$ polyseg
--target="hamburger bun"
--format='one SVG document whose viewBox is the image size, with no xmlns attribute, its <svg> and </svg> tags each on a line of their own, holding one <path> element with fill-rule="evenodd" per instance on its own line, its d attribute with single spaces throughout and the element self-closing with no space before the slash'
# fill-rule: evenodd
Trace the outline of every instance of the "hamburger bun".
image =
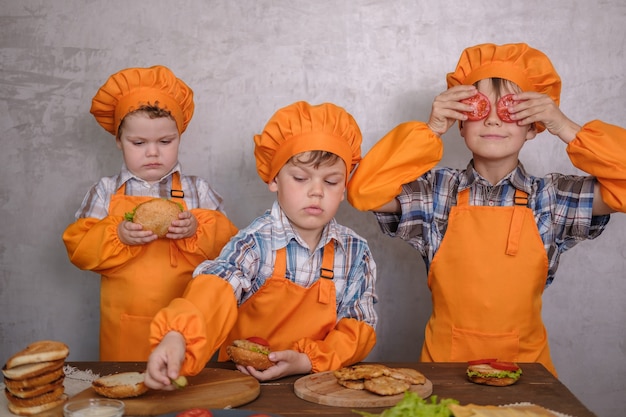
<svg viewBox="0 0 626 417">
<path fill-rule="evenodd" d="M 470 361 L 466 372 L 469 380 L 474 383 L 493 386 L 508 386 L 517 382 L 522 374 L 522 370 L 514 362 L 504 362 L 491 359 L 484 359 L 486 360 Z"/>
<path fill-rule="evenodd" d="M 274 365 L 272 361 L 269 360 L 268 355 L 270 352 L 267 342 L 260 338 L 250 338 L 248 339 L 244 339 L 234 340 L 232 345 L 227 346 L 226 351 L 231 360 L 237 365 L 246 366 L 251 366 L 260 371 L 265 370 Z"/>
<path fill-rule="evenodd" d="M 447 406 L 452 413 L 456 417 L 494 416 L 521 417 L 556 417 L 559 415 L 538 405 L 532 404 L 518 404 L 506 406 L 482 405 L 469 404 L 465 405 L 456 404 L 452 403 Z"/>
<path fill-rule="evenodd" d="M 47 384 L 51 383 L 57 380 L 62 377 L 64 378 L 64 372 L 62 364 L 61 366 L 43 374 L 29 378 L 24 379 L 20 380 L 16 380 L 10 379 L 5 377 L 4 382 L 6 386 L 11 392 L 19 390 L 24 390 L 31 389 Z"/>
<path fill-rule="evenodd" d="M 145 230 L 149 230 L 156 234 L 159 238 L 163 238 L 167 233 L 172 221 L 177 220 L 179 215 L 183 210 L 181 205 L 173 201 L 161 198 L 155 198 L 137 205 L 132 214 L 132 222 L 142 225 Z"/>
<path fill-rule="evenodd" d="M 25 349 L 15 354 L 6 361 L 5 368 L 8 369 L 14 368 L 21 365 L 53 361 L 66 358 L 69 354 L 69 349 L 67 345 L 61 342 L 48 340 L 41 340 L 28 345 Z"/>
<path fill-rule="evenodd" d="M 19 380 L 19 381 L 36 377 L 48 373 L 64 366 L 65 361 L 63 358 L 55 361 L 26 364 L 8 369 L 5 366 L 2 370 L 4 377 L 13 380 Z"/>
<path fill-rule="evenodd" d="M 5 388 L 5 395 L 9 403 L 19 407 L 27 407 L 40 406 L 56 400 L 64 395 L 64 387 L 62 383 L 56 386 L 51 386 L 49 390 L 36 396 L 29 398 L 21 398 L 16 396 L 12 394 Z"/>
<path fill-rule="evenodd" d="M 68 397 L 65 393 L 58 398 L 49 402 L 40 405 L 26 406 L 21 406 L 13 404 L 9 402 L 8 404 L 8 408 L 10 412 L 16 415 L 25 416 L 31 416 L 39 414 L 45 411 L 51 410 L 56 407 L 61 405 L 67 401 Z"/>
<path fill-rule="evenodd" d="M 64 375 L 56 380 L 46 384 L 42 384 L 38 386 L 31 388 L 22 388 L 16 389 L 10 388 L 6 386 L 6 391 L 15 397 L 20 398 L 26 399 L 33 398 L 51 391 L 59 388 L 59 387 L 63 388 Z"/>
<path fill-rule="evenodd" d="M 144 373 L 136 372 L 124 372 L 120 373 L 103 376 L 97 379 L 92 382 L 92 387 L 96 393 L 105 397 L 119 399 L 135 397 L 139 396 L 148 391 L 148 387 L 144 383 Z"/>
</svg>

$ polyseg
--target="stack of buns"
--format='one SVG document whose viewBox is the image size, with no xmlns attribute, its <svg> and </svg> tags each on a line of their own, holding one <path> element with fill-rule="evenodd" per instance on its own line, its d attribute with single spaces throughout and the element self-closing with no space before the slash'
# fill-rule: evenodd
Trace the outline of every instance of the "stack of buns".
<svg viewBox="0 0 626 417">
<path fill-rule="evenodd" d="M 64 388 L 64 369 L 65 360 L 69 354 L 69 347 L 62 342 L 47 340 L 41 340 L 28 345 L 25 349 L 17 353 L 8 359 L 2 370 L 4 376 L 5 392 L 8 402 L 8 409 L 14 414 L 24 416 L 31 416 L 53 408 L 64 403 L 67 399 Z"/>
</svg>

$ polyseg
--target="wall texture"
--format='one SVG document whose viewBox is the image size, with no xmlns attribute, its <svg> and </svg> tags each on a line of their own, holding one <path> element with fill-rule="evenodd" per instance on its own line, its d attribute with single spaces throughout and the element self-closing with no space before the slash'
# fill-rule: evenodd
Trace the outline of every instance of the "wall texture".
<svg viewBox="0 0 626 417">
<path fill-rule="evenodd" d="M 231 219 L 241 228 L 271 205 L 273 198 L 256 174 L 252 150 L 252 138 L 276 109 L 297 100 L 332 101 L 347 108 L 359 122 L 364 134 L 363 151 L 367 151 L 384 133 L 402 121 L 427 118 L 433 97 L 445 89 L 445 73 L 453 70 L 462 49 L 478 42 L 526 42 L 548 53 L 563 78 L 562 110 L 579 124 L 597 118 L 625 127 L 626 89 L 626 3 L 622 0 L 601 0 L 591 9 L 588 2 L 564 0 L 491 1 L 361 0 L 232 0 L 131 2 L 119 0 L 14 1 L 0 0 L 0 170 L 0 363 L 31 341 L 50 337 L 70 344 L 70 360 L 97 360 L 98 339 L 99 279 L 95 274 L 80 271 L 68 262 L 61 236 L 89 187 L 101 177 L 118 172 L 122 159 L 110 136 L 99 127 L 88 111 L 93 94 L 111 73 L 129 66 L 168 65 L 195 90 L 196 114 L 183 138 L 181 158 L 185 171 L 208 178 L 223 196 Z M 595 241 L 584 242 L 565 255 L 557 278 L 544 297 L 544 313 L 556 366 L 564 383 L 599 416 L 622 416 L 626 366 L 625 247 L 626 217 L 617 213 L 604 234 Z M 368 360 L 417 360 L 430 305 L 423 263 L 408 245 L 381 235 L 372 214 L 357 212 L 345 202 L 337 218 L 369 239 L 379 267 L 379 343 Z M 526 146 L 522 158 L 528 170 L 539 175 L 553 171 L 575 173 L 560 141 L 545 132 Z M 446 135 L 445 164 L 463 168 L 470 157 L 454 129 Z"/>
</svg>

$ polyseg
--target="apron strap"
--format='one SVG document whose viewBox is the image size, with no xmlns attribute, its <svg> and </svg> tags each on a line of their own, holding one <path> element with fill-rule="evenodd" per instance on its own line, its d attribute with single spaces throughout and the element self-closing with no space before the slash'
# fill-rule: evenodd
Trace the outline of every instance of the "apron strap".
<svg viewBox="0 0 626 417">
<path fill-rule="evenodd" d="M 335 242 L 333 238 L 323 247 L 322 262 L 320 269 L 319 279 L 314 285 L 318 285 L 318 301 L 323 304 L 328 304 L 335 293 L 335 289 L 333 281 L 334 273 L 334 264 Z M 286 277 L 286 248 L 282 248 L 277 251 L 274 268 L 275 273 L 279 271 L 284 271 L 281 276 Z"/>
<path fill-rule="evenodd" d="M 333 282 L 334 274 L 334 262 L 335 242 L 333 238 L 324 246 L 323 253 L 322 264 L 320 270 L 320 279 L 318 282 L 319 288 L 318 297 L 318 301 L 323 304 L 330 304 L 331 298 L 335 296 L 335 287 Z"/>
<path fill-rule="evenodd" d="M 172 179 L 172 187 L 170 191 L 170 196 L 172 200 L 177 202 L 182 203 L 184 196 L 184 192 L 181 185 L 180 176 L 179 172 L 174 172 Z"/>
<path fill-rule="evenodd" d="M 527 208 L 528 202 L 528 194 L 521 190 L 516 189 L 514 199 L 514 203 L 513 212 L 510 225 L 506 249 L 505 253 L 510 256 L 514 256 L 518 253 L 519 247 L 519 242 L 525 216 L 523 211 Z"/>
<path fill-rule="evenodd" d="M 275 276 L 278 271 L 282 272 L 281 276 L 286 278 L 286 247 L 284 247 L 277 250 L 274 268 L 274 274 Z"/>
<path fill-rule="evenodd" d="M 467 188 L 457 193 L 457 200 L 456 205 L 459 206 L 468 206 L 469 204 L 469 188 Z"/>
</svg>

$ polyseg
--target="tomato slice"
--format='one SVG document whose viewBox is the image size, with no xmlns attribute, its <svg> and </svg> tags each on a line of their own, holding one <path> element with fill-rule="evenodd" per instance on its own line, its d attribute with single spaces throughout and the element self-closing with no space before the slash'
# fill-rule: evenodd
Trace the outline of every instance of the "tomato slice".
<svg viewBox="0 0 626 417">
<path fill-rule="evenodd" d="M 492 368 L 505 371 L 516 371 L 520 368 L 519 367 L 518 365 L 512 362 L 511 362 L 494 361 L 489 364 Z"/>
<path fill-rule="evenodd" d="M 481 359 L 468 361 L 468 365 L 488 364 L 489 364 L 498 360 L 496 359 L 498 358 L 489 358 L 485 359 Z"/>
<path fill-rule="evenodd" d="M 263 346 L 269 347 L 269 343 L 264 339 L 260 337 L 250 337 L 245 340 L 247 340 L 253 343 L 256 343 Z"/>
<path fill-rule="evenodd" d="M 513 99 L 513 94 L 509 94 L 500 98 L 497 103 L 496 110 L 498 117 L 504 122 L 509 123 L 513 123 L 516 121 L 511 118 L 511 114 L 509 112 L 509 107 L 520 102 Z"/>
<path fill-rule="evenodd" d="M 193 408 L 181 412 L 176 415 L 176 417 L 212 417 L 213 415 L 211 411 L 207 409 L 197 408 Z"/>
<path fill-rule="evenodd" d="M 475 121 L 484 119 L 489 113 L 491 109 L 491 105 L 488 97 L 483 94 L 479 92 L 473 96 L 466 99 L 461 100 L 460 102 L 465 104 L 469 104 L 473 106 L 473 110 L 469 112 L 464 112 L 468 116 L 468 120 Z"/>
</svg>

